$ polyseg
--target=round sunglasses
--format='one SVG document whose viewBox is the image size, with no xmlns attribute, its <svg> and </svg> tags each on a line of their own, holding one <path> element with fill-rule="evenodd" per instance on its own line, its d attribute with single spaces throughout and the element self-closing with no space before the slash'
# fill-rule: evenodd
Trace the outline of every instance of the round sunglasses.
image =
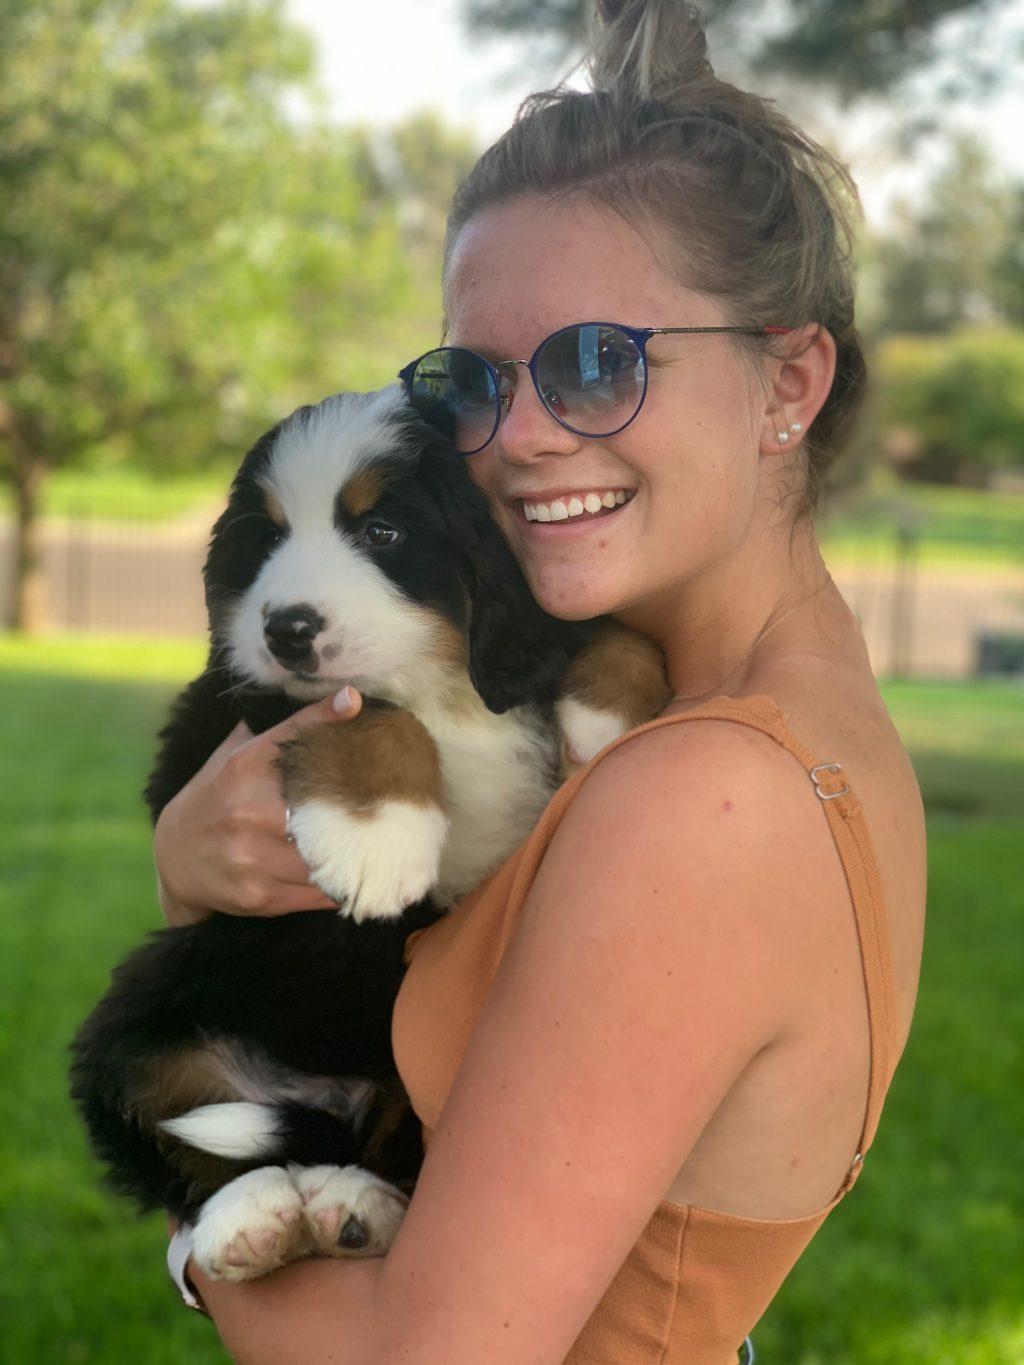
<svg viewBox="0 0 1024 1365">
<path fill-rule="evenodd" d="M 463 347 L 437 347 L 403 368 L 399 375 L 412 406 L 428 423 L 452 441 L 458 454 L 473 455 L 484 449 L 495 436 L 503 412 L 510 410 L 515 390 L 515 366 L 526 366 L 543 406 L 558 423 L 573 433 L 593 438 L 615 435 L 636 419 L 646 396 L 648 384 L 647 342 L 654 335 L 728 333 L 755 336 L 782 335 L 794 329 L 786 326 L 635 328 L 613 323 L 587 322 L 565 326 L 541 341 L 529 360 L 504 360 L 495 365 L 476 353 Z"/>
</svg>

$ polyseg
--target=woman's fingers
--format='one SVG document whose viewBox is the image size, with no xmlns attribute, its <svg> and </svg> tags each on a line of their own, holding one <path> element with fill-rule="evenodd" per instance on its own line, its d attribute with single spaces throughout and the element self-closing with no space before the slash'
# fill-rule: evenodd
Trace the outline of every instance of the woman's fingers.
<svg viewBox="0 0 1024 1365">
<path fill-rule="evenodd" d="M 310 726 L 346 720 L 358 715 L 363 699 L 355 689 L 346 689 L 305 707 L 286 720 L 255 737 L 243 722 L 236 726 L 197 773 L 165 808 L 156 824 L 155 851 L 165 915 L 170 923 L 189 923 L 213 910 L 242 915 L 271 915 L 292 911 L 330 908 L 335 904 L 309 881 L 309 870 L 286 836 L 286 810 L 276 763 L 281 746 Z"/>
<path fill-rule="evenodd" d="M 282 744 L 295 737 L 303 730 L 314 725 L 353 719 L 362 708 L 362 696 L 355 688 L 348 686 L 336 693 L 308 705 L 275 726 L 261 733 L 254 741 L 260 746 Z"/>
</svg>

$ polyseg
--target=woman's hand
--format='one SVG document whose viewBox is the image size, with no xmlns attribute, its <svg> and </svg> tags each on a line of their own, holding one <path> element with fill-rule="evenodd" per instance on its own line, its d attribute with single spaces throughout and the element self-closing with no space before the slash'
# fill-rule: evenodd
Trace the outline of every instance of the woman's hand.
<svg viewBox="0 0 1024 1365">
<path fill-rule="evenodd" d="M 255 737 L 242 721 L 160 814 L 155 828 L 154 853 L 158 872 L 160 901 L 166 921 L 173 927 L 201 921 L 216 910 L 238 915 L 268 915 L 332 908 L 335 904 L 310 882 L 308 868 L 286 836 L 286 811 L 275 763 L 280 745 L 308 726 L 353 718 L 361 710 L 362 698 L 352 687 L 310 705 L 280 724 Z"/>
</svg>

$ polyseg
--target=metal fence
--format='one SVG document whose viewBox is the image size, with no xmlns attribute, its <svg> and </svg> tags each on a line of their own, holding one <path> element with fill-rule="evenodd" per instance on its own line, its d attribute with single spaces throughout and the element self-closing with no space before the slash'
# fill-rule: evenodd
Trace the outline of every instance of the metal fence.
<svg viewBox="0 0 1024 1365">
<path fill-rule="evenodd" d="M 988 671 L 1024 677 L 1024 546 L 1009 541 L 978 556 L 976 546 L 945 539 L 940 544 L 923 532 L 912 534 L 894 528 L 855 545 L 845 544 L 830 563 L 833 575 L 861 623 L 876 672 L 881 676 L 964 678 Z M 173 523 L 152 524 L 78 516 L 46 520 L 42 534 L 47 628 L 55 632 L 131 633 L 184 636 L 204 634 L 207 628 L 200 575 L 209 531 L 218 509 L 210 506 Z M 0 521 L 0 602 L 10 591 L 10 525 Z"/>
</svg>

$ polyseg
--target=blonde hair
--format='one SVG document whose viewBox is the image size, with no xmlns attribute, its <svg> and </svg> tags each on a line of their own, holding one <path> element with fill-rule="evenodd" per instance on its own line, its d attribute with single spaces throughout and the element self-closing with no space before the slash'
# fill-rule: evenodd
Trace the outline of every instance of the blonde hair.
<svg viewBox="0 0 1024 1365">
<path fill-rule="evenodd" d="M 821 323 L 832 334 L 837 346 L 836 372 L 828 398 L 803 440 L 807 475 L 801 511 L 815 506 L 824 473 L 844 443 L 864 394 L 866 372 L 862 346 L 854 324 L 853 220 L 859 206 L 856 188 L 846 168 L 767 100 L 718 79 L 708 59 L 702 21 L 694 6 L 674 0 L 597 0 L 592 11 L 588 68 L 593 89 L 583 92 L 563 87 L 529 96 L 520 107 L 512 127 L 483 154 L 456 193 L 448 220 L 445 271 L 458 234 L 482 210 L 518 196 L 587 195 L 640 227 L 657 226 L 670 246 L 673 270 L 683 286 L 716 299 L 733 325 Z M 736 338 L 738 343 L 767 348 L 776 342 Z"/>
</svg>

